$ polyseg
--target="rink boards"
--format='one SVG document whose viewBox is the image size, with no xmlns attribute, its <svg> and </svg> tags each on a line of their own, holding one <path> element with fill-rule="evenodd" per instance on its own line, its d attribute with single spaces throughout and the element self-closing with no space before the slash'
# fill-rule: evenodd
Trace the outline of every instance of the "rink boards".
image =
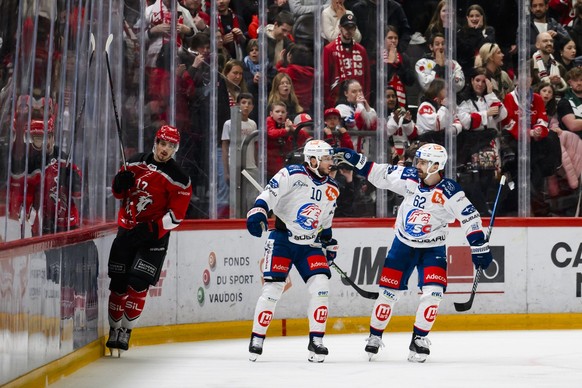
<svg viewBox="0 0 582 388">
<path fill-rule="evenodd" d="M 34 240 L 4 244 L 0 250 L 2 277 L 0 308 L 0 331 L 1 385 L 33 370 L 44 379 L 64 374 L 61 368 L 71 368 L 103 353 L 103 337 L 107 329 L 107 258 L 116 227 L 111 225 L 91 232 L 76 232 Z M 485 272 L 471 311 L 458 314 L 452 304 L 468 300 L 474 274 L 468 245 L 458 225 L 451 226 L 447 252 L 449 285 L 434 330 L 519 329 L 580 328 L 582 273 L 582 221 L 575 219 L 502 219 L 498 218 L 490 241 L 495 263 Z M 266 235 L 260 239 L 250 236 L 241 220 L 221 221 L 188 221 L 172 235 L 167 258 L 158 284 L 150 289 L 144 312 L 132 340 L 134 345 L 191 340 L 247 337 L 256 301 L 261 289 L 260 267 Z M 334 225 L 334 237 L 339 241 L 340 251 L 336 263 L 362 288 L 373 291 L 386 254 L 394 237 L 391 219 L 370 219 L 366 220 L 337 220 Z M 332 270 L 328 333 L 349 333 L 366 331 L 373 300 L 364 299 L 341 280 L 339 274 Z M 269 335 L 298 335 L 308 330 L 305 317 L 307 290 L 301 279 L 293 269 L 285 293 L 278 305 Z M 415 273 L 409 283 L 409 289 L 396 307 L 390 331 L 409 331 L 412 324 L 418 296 Z M 87 300 L 87 288 L 74 281 L 58 284 L 54 278 L 54 250 L 59 251 L 61 277 L 75 279 L 79 277 L 96 287 L 97 303 Z M 98 257 L 83 258 L 82 266 L 77 258 L 66 256 L 83 254 L 85 238 L 91 238 Z M 59 360 L 56 373 L 54 360 Z"/>
</svg>

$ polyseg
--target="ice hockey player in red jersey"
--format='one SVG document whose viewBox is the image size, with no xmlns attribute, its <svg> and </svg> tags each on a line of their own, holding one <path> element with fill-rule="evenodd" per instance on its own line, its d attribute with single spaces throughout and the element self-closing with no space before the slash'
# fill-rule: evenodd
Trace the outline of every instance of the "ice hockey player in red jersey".
<svg viewBox="0 0 582 388">
<path fill-rule="evenodd" d="M 111 280 L 109 288 L 110 292 L 108 307 L 110 330 L 106 345 L 113 353 L 113 349 L 128 350 L 131 332 L 143 310 L 149 286 L 157 284 L 167 251 L 170 231 L 178 226 L 185 216 L 192 192 L 190 179 L 172 158 L 179 148 L 180 134 L 175 127 L 163 125 L 156 134 L 152 152 L 138 154 L 129 159 L 114 178 L 112 186 L 113 195 L 122 201 L 118 216 L 118 232 L 112 244 L 108 265 L 108 274 Z"/>
</svg>

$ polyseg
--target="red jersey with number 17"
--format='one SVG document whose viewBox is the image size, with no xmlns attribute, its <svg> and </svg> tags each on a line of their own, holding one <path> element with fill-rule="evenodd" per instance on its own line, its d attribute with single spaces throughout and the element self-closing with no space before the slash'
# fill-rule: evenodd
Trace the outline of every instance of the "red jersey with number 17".
<svg viewBox="0 0 582 388">
<path fill-rule="evenodd" d="M 138 223 L 145 222 L 157 222 L 160 238 L 178 226 L 184 218 L 189 204 L 192 192 L 191 183 L 188 175 L 183 172 L 174 159 L 170 159 L 167 163 L 160 163 L 155 161 L 152 153 L 143 153 L 134 156 L 127 161 L 127 168 L 135 174 L 135 184 L 131 189 L 119 194 L 113 191 L 114 197 L 124 200 L 118 214 L 118 225 L 124 228 L 131 229 Z"/>
</svg>

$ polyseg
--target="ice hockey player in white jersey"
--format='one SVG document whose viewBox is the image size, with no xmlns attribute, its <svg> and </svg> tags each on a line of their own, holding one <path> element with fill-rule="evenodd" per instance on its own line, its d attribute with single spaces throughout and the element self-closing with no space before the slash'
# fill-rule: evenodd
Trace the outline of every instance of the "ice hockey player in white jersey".
<svg viewBox="0 0 582 388">
<path fill-rule="evenodd" d="M 372 310 L 370 325 L 370 332 L 365 349 L 371 361 L 383 344 L 382 335 L 393 314 L 394 306 L 405 291 L 412 272 L 416 266 L 419 275 L 418 285 L 422 292 L 416 314 L 408 360 L 412 362 L 425 362 L 430 352 L 428 335 L 435 321 L 440 303 L 447 286 L 447 274 L 446 247 L 447 225 L 457 219 L 471 247 L 472 259 L 475 267 L 487 268 L 492 260 L 488 242 L 482 227 L 481 217 L 456 181 L 442 177 L 447 158 L 446 149 L 438 144 L 424 144 L 417 150 L 412 167 L 397 166 L 368 162 L 365 156 L 347 148 L 336 149 L 336 158 L 354 166 L 357 172 L 378 188 L 388 189 L 405 197 L 398 211 L 395 226 L 395 237 L 384 263 L 379 283 L 380 294 Z"/>
<path fill-rule="evenodd" d="M 262 353 L 264 340 L 275 311 L 276 304 L 283 294 L 286 279 L 291 268 L 295 267 L 307 285 L 309 294 L 308 311 L 309 329 L 308 360 L 312 362 L 323 362 L 328 352 L 322 341 L 326 328 L 328 309 L 329 279 L 331 275 L 328 263 L 336 258 L 338 246 L 336 240 L 332 238 L 332 221 L 339 192 L 338 184 L 329 176 L 334 164 L 332 147 L 323 140 L 310 140 L 304 147 L 304 163 L 300 165 L 292 165 L 282 168 L 269 182 L 265 189 L 257 198 L 253 208 L 247 213 L 247 228 L 251 235 L 259 237 L 267 230 L 269 212 L 273 212 L 276 216 L 274 229 L 270 231 L 265 245 L 264 260 L 262 267 L 264 283 L 261 296 L 257 300 L 249 349 L 251 361 L 255 361 Z"/>
</svg>

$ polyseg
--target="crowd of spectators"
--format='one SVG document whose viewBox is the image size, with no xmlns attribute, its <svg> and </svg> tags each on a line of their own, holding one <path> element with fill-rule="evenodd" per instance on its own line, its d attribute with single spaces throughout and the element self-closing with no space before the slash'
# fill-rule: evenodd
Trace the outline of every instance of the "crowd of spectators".
<svg viewBox="0 0 582 388">
<path fill-rule="evenodd" d="M 177 159 L 193 180 L 193 196 L 188 218 L 207 218 L 211 175 L 216 173 L 219 217 L 229 217 L 230 145 L 233 130 L 240 128 L 243 140 L 257 131 L 266 131 L 266 177 L 270 179 L 314 133 L 311 121 L 316 106 L 321 106 L 325 126 L 322 132 L 328 142 L 375 156 L 377 131 L 384 131 L 390 147 L 387 159 L 400 164 L 410 163 L 415 149 L 424 142 L 445 143 L 445 131 L 452 131 L 457 138 L 456 178 L 467 188 L 467 194 L 483 216 L 490 214 L 496 185 L 502 173 L 515 182 L 517 175 L 518 118 L 526 111 L 520 107 L 517 74 L 517 2 L 457 1 L 457 10 L 448 10 L 446 0 L 388 0 L 383 3 L 384 15 L 378 15 L 378 0 L 330 0 L 320 3 L 312 0 L 267 0 L 267 26 L 259 26 L 259 2 L 250 0 L 216 0 L 217 31 L 210 31 L 210 1 L 192 0 L 148 0 L 143 18 L 135 1 L 126 1 L 124 28 L 124 116 L 133 117 L 137 109 L 136 89 L 145 88 L 144 144 L 151 144 L 151 136 L 159 126 L 173 121 L 183 137 Z M 582 3 L 569 1 L 527 0 L 530 6 L 527 107 L 530 114 L 531 211 L 534 216 L 573 215 L 573 206 L 562 199 L 579 193 L 582 159 L 575 151 L 582 148 L 582 62 Z M 336 177 L 350 201 L 338 202 L 344 215 L 375 216 L 375 193 L 346 166 L 338 166 Z M 517 190 L 502 197 L 501 215 L 517 215 Z M 259 167 L 257 141 L 252 141 L 242 167 L 252 172 Z M 128 154 L 136 149 L 136 120 L 125 120 Z M 315 78 L 322 74 L 321 103 L 315 104 Z M 259 109 L 260 88 L 266 84 L 267 107 Z M 377 19 L 383 21 L 384 45 L 378 46 Z M 231 107 L 241 107 L 241 123 L 231 121 Z M 211 63 L 211 39 L 215 36 L 217 69 Z M 267 45 L 263 51 L 257 38 L 264 28 Z M 320 31 L 313 30 L 315 12 L 321 15 Z M 140 43 L 145 45 L 145 63 L 139 63 Z M 317 53 L 313 38 L 321 37 L 321 51 Z M 451 73 L 452 96 L 444 81 Z M 447 57 L 447 46 L 454 45 L 454 58 Z M 348 207 L 364 203 L 357 213 Z M 216 110 L 216 120 L 210 120 L 212 105 Z M 456 29 L 452 35 L 447 29 L 451 23 Z M 384 82 L 377 83 L 378 74 L 384 75 Z M 137 39 L 141 31 L 145 31 L 145 39 Z M 383 95 L 386 103 L 377 106 Z"/>
<path fill-rule="evenodd" d="M 480 1 L 457 1 L 457 10 L 448 10 L 446 1 L 407 1 L 389 0 L 384 3 L 384 47 L 377 47 L 377 0 L 329 0 L 320 9 L 313 0 L 277 0 L 268 2 L 266 60 L 261 60 L 258 38 L 258 1 L 217 0 L 220 62 L 219 103 L 232 108 L 240 95 L 252 96 L 254 107 L 247 116 L 260 128 L 263 121 L 267 135 L 267 179 L 290 160 L 289 155 L 314 134 L 300 125 L 314 114 L 314 78 L 318 72 L 314 67 L 314 36 L 321 36 L 324 136 L 330 143 L 350 146 L 362 153 L 375 153 L 374 136 L 358 132 L 384 130 L 390 143 L 389 159 L 396 163 L 410 163 L 408 155 L 423 142 L 430 141 L 445 144 L 445 129 L 457 135 L 457 178 L 464 182 L 472 201 L 483 215 L 490 213 L 496 182 L 503 173 L 513 180 L 517 179 L 517 144 L 519 115 L 517 86 L 517 6 Z M 569 134 L 582 134 L 578 127 L 580 101 L 574 88 L 578 66 L 577 53 L 581 44 L 582 4 L 565 6 L 570 2 L 530 0 L 529 85 L 531 124 L 531 191 L 533 215 L 568 215 L 573 211 L 555 202 L 562 196 L 576 192 L 582 167 L 574 162 L 564 168 L 562 155 L 570 155 L 582 140 Z M 194 139 L 178 158 L 190 168 L 193 181 L 203 189 L 194 192 L 203 197 L 208 186 L 207 139 L 209 132 L 204 106 L 208 98 L 208 74 L 201 76 L 200 71 L 208 73 L 209 21 L 209 2 L 186 0 L 178 3 L 177 45 L 192 54 L 177 71 L 176 121 L 178 129 Z M 148 98 L 158 106 L 168 106 L 167 102 L 159 103 L 161 87 L 152 83 L 159 68 L 164 68 L 160 56 L 168 42 L 167 14 L 171 0 L 155 0 L 146 11 L 148 38 L 148 80 L 153 92 Z M 219 207 L 228 207 L 227 190 L 230 175 L 219 168 Z M 506 215 L 517 215 L 517 195 L 514 191 L 503 198 L 502 212 Z M 264 77 L 267 87 L 267 117 L 259 117 L 258 100 L 261 81 Z M 385 96 L 385 128 L 378 128 L 377 94 Z M 224 123 L 231 129 L 230 113 L 223 109 L 218 115 L 218 134 L 222 137 Z M 455 36 L 455 58 L 447 58 L 447 36 Z M 384 90 L 375 90 L 380 66 L 384 67 Z M 313 31 L 313 12 L 321 12 L 321 31 Z M 450 70 L 454 96 L 448 96 L 444 79 Z M 446 34 L 450 16 L 454 18 L 455 34 Z M 218 161 L 226 160 L 220 139 Z M 347 167 L 343 166 L 337 179 L 345 181 Z M 365 201 L 374 202 L 374 193 L 364 193 Z M 247 155 L 256 154 L 256 143 Z M 360 194 L 368 186 L 359 183 Z M 306 31 L 311 34 L 311 39 L 304 39 Z"/>
</svg>

